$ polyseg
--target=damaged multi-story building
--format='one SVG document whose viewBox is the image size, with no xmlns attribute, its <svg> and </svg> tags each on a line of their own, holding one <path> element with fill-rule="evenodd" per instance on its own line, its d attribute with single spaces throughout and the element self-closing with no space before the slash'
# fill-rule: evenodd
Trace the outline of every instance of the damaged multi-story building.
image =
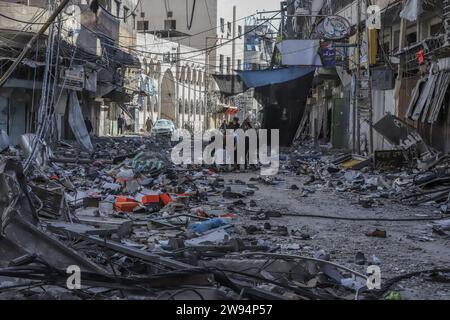
<svg viewBox="0 0 450 320">
<path fill-rule="evenodd" d="M 69 3 L 47 31 L 34 42 L 29 54 L 15 69 L 12 75 L 0 89 L 0 128 L 8 134 L 13 143 L 17 143 L 24 133 L 35 132 L 38 125 L 38 111 L 41 104 L 49 104 L 53 109 L 52 127 L 55 138 L 59 139 L 73 137 L 70 128 L 68 111 L 74 102 L 69 96 L 74 91 L 84 116 L 92 122 L 94 133 L 99 135 L 114 134 L 117 130 L 117 118 L 119 113 L 126 109 L 137 89 L 127 83 L 128 74 L 135 72 L 140 65 L 132 50 L 135 40 L 135 14 L 123 9 L 125 5 L 133 9 L 138 1 L 121 1 L 114 9 L 110 1 L 86 1 L 80 0 Z M 39 30 L 50 17 L 57 4 L 53 1 L 41 0 L 29 1 L 1 1 L 0 40 L 1 60 L 0 67 L 3 74 L 28 42 Z M 42 91 L 47 89 L 49 96 L 43 99 Z M 54 87 L 48 91 L 48 84 Z M 51 78 L 45 76 L 48 71 Z"/>
<path fill-rule="evenodd" d="M 352 150 L 362 154 L 372 154 L 375 150 L 391 149 L 391 141 L 374 129 L 375 125 L 388 114 L 392 115 L 420 134 L 427 144 L 440 152 L 448 152 L 450 148 L 448 106 L 448 52 L 447 47 L 448 25 L 445 21 L 449 8 L 446 1 L 353 1 L 349 0 L 331 1 L 317 0 L 313 1 L 296 1 L 296 14 L 291 25 L 294 33 L 299 38 L 321 38 L 321 46 L 327 46 L 332 52 L 332 64 L 319 68 L 315 74 L 313 88 L 307 103 L 305 115 L 298 136 L 312 139 L 319 143 L 331 143 L 335 148 Z M 337 20 L 344 21 L 342 28 L 348 28 L 347 36 L 330 40 L 324 39 L 318 32 L 324 23 L 332 22 L 333 17 Z"/>
</svg>

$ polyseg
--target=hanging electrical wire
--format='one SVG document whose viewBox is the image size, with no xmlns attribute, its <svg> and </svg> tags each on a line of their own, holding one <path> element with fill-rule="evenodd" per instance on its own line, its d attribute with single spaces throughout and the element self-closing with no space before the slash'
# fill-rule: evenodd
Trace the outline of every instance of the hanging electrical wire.
<svg viewBox="0 0 450 320">
<path fill-rule="evenodd" d="M 186 0 L 186 17 L 187 29 L 190 31 L 192 27 L 193 23 L 194 15 L 195 17 L 196 0 L 193 0 L 192 10 L 191 11 L 191 16 L 189 20 L 189 0 Z"/>
<path fill-rule="evenodd" d="M 51 70 L 52 64 L 53 66 L 54 49 L 55 40 L 57 35 L 55 31 L 56 27 L 56 23 L 52 22 L 49 29 L 47 49 L 46 48 L 46 53 L 44 77 L 42 82 L 42 86 L 40 106 L 38 112 L 38 127 L 32 143 L 32 149 L 28 157 L 24 163 L 24 171 L 28 172 L 36 156 L 36 154 L 43 142 L 46 131 L 48 119 L 49 101 L 52 89 L 51 82 L 52 84 Z M 49 10 L 53 9 L 49 3 Z M 52 81 L 56 81 L 55 76 Z"/>
</svg>

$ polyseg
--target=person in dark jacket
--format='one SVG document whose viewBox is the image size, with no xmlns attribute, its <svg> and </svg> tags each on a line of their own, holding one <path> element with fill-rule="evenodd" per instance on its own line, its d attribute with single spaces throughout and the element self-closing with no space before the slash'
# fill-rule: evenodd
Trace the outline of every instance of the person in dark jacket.
<svg viewBox="0 0 450 320">
<path fill-rule="evenodd" d="M 125 118 L 123 113 L 122 112 L 118 119 L 117 122 L 118 120 L 118 131 L 119 135 L 122 135 L 124 132 L 125 122 Z"/>
<path fill-rule="evenodd" d="M 92 134 L 93 130 L 93 126 L 91 121 L 86 116 L 85 119 L 85 125 L 87 130 L 90 136 Z"/>
<path fill-rule="evenodd" d="M 234 117 L 236 118 L 233 118 L 233 120 L 229 125 L 227 129 L 237 130 L 241 128 L 240 119 L 238 117 Z"/>
<path fill-rule="evenodd" d="M 227 122 L 226 121 L 225 119 L 220 127 L 220 130 L 224 131 L 227 130 L 228 126 Z"/>
</svg>

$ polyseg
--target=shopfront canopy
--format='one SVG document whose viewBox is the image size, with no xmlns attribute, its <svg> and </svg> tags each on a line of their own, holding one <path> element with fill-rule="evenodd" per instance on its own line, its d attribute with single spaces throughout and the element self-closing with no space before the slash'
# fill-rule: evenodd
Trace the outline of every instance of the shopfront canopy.
<svg viewBox="0 0 450 320">
<path fill-rule="evenodd" d="M 256 71 L 247 71 L 239 72 L 239 75 L 245 84 L 249 88 L 255 88 L 264 87 L 270 85 L 280 84 L 301 78 L 315 72 L 316 67 L 311 67 L 295 66 L 293 67 L 276 69 Z"/>
</svg>

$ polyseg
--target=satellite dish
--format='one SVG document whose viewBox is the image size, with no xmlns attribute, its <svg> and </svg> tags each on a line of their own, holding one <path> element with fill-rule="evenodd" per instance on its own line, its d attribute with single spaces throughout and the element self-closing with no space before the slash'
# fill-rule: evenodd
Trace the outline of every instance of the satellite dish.
<svg viewBox="0 0 450 320">
<path fill-rule="evenodd" d="M 367 16 L 366 25 L 368 29 L 381 29 L 381 8 L 376 5 L 372 5 L 368 7 L 367 12 Z"/>
</svg>

